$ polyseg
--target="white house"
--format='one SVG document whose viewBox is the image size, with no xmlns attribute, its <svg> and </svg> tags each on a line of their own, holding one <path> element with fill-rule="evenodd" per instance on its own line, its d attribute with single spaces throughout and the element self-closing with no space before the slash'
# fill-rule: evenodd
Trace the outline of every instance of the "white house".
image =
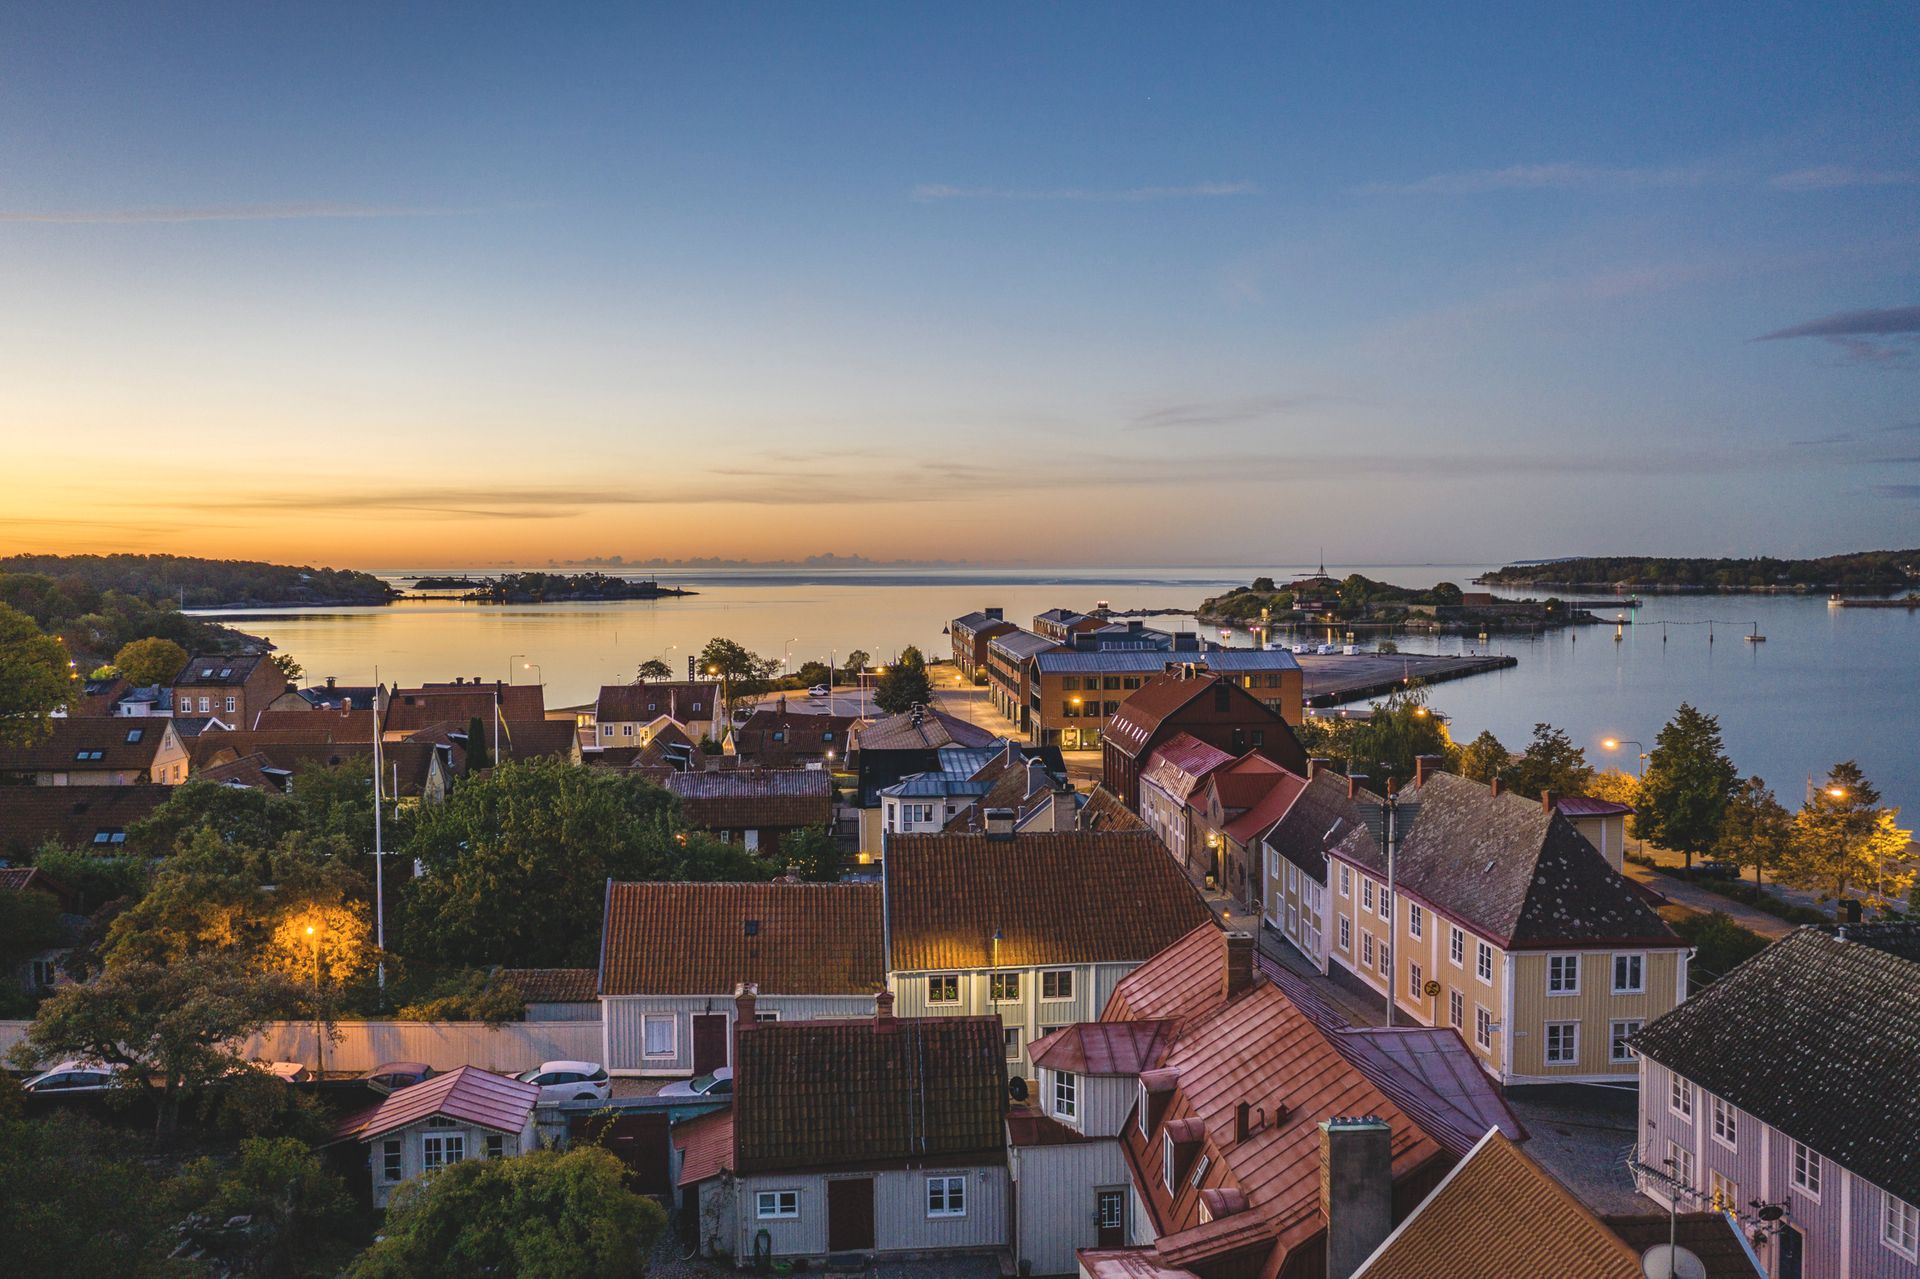
<svg viewBox="0 0 1920 1279">
<path fill-rule="evenodd" d="M 378 1105 L 344 1119 L 335 1129 L 331 1145 L 352 1141 L 366 1148 L 374 1208 L 384 1208 L 396 1187 L 420 1174 L 469 1159 L 510 1157 L 536 1148 L 534 1112 L 538 1087 L 466 1065 L 453 1071 L 391 1093 Z"/>
</svg>

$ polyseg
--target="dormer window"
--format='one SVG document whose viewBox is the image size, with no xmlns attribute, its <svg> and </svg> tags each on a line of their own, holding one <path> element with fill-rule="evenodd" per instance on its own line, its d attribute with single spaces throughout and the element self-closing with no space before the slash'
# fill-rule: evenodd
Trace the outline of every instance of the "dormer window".
<svg viewBox="0 0 1920 1279">
<path fill-rule="evenodd" d="M 138 743 L 143 739 L 144 730 L 139 728 L 135 728 L 129 730 L 126 736 L 126 742 L 130 744 Z"/>
</svg>

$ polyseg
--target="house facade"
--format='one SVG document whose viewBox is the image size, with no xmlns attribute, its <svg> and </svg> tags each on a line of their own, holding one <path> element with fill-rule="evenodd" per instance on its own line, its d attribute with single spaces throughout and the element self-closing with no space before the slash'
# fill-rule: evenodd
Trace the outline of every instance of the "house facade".
<svg viewBox="0 0 1920 1279">
<path fill-rule="evenodd" d="M 1211 772 L 1235 760 L 1232 754 L 1183 732 L 1173 736 L 1146 756 L 1145 768 L 1138 778 L 1137 809 L 1142 822 L 1158 837 L 1178 865 L 1189 867 L 1195 859 L 1190 802 Z"/>
<path fill-rule="evenodd" d="M 1304 773 L 1305 757 L 1281 712 L 1231 677 L 1204 672 L 1197 661 L 1158 675 L 1121 700 L 1110 716 L 1102 737 L 1103 783 L 1132 807 L 1142 803 L 1138 787 L 1160 749 L 1182 734 L 1235 757 L 1254 750 L 1296 773 Z M 1285 658 L 1295 676 L 1299 668 L 1289 654 L 1276 654 Z M 1211 654 L 1204 661 L 1218 660 Z"/>
<path fill-rule="evenodd" d="M 1774 1279 L 1909 1279 L 1920 1272 L 1920 1024 L 1920 923 L 1802 927 L 1638 1033 L 1632 1041 L 1639 1071 L 1640 1189 L 1664 1205 L 1678 1198 L 1681 1209 L 1733 1211 Z"/>
<path fill-rule="evenodd" d="M 1325 974 L 1330 968 L 1327 852 L 1365 823 L 1366 813 L 1361 805 L 1377 798 L 1364 790 L 1363 779 L 1345 777 L 1328 769 L 1324 760 L 1309 760 L 1307 781 L 1281 818 L 1262 833 L 1259 842 L 1263 881 L 1262 916 L 1289 944 Z"/>
<path fill-rule="evenodd" d="M 1251 751 L 1239 758 L 1212 771 L 1188 800 L 1190 833 L 1188 875 L 1207 886 L 1230 893 L 1243 908 L 1258 914 L 1264 909 L 1261 838 L 1282 817 L 1306 784 L 1304 780 L 1262 755 Z"/>
<path fill-rule="evenodd" d="M 724 709 L 721 703 L 722 685 L 715 681 L 670 682 L 665 681 L 603 686 L 597 695 L 593 716 L 594 737 L 602 748 L 634 746 L 645 748 L 651 738 L 652 728 L 663 716 L 682 725 L 696 743 L 703 737 L 719 741 L 724 735 Z"/>
<path fill-rule="evenodd" d="M 50 719 L 48 734 L 30 744 L 0 748 L 0 775 L 25 784 L 60 787 L 124 786 L 150 784 L 174 785 L 186 781 L 190 771 L 189 753 L 172 719 L 163 717 L 63 716 Z"/>
<path fill-rule="evenodd" d="M 345 1118 L 335 1129 L 331 1145 L 354 1143 L 365 1149 L 374 1208 L 384 1209 L 395 1190 L 413 1178 L 465 1160 L 508 1158 L 537 1148 L 534 1111 L 539 1092 L 537 1086 L 465 1065 L 453 1071 L 394 1092 L 376 1106 Z"/>
<path fill-rule="evenodd" d="M 1402 815 L 1393 892 L 1387 888 L 1387 858 L 1373 829 L 1356 830 L 1329 851 L 1330 960 L 1386 996 L 1392 973 L 1397 1009 L 1421 1023 L 1458 1030 L 1486 1070 L 1506 1084 L 1632 1081 L 1638 1069 L 1627 1039 L 1686 999 L 1688 947 L 1551 805 L 1438 771 L 1431 759 L 1422 763 L 1420 783 L 1398 798 L 1414 814 Z"/>
<path fill-rule="evenodd" d="M 737 987 L 749 982 L 758 988 L 758 1016 L 765 1020 L 797 1021 L 860 1016 L 872 1011 L 874 994 L 885 987 L 880 886 L 868 883 L 609 883 L 597 987 L 601 1008 L 604 1064 L 615 1075 L 691 1076 L 731 1065 Z"/>
<path fill-rule="evenodd" d="M 1001 716 L 1015 723 L 1024 735 L 1030 732 L 1032 716 L 1030 706 L 1031 658 L 1062 647 L 1059 641 L 1033 632 L 1017 629 L 995 636 L 987 645 L 987 670 L 989 698 Z M 1036 743 L 1044 739 L 1031 737 Z"/>
<path fill-rule="evenodd" d="M 264 710 L 287 689 L 287 681 L 266 654 L 194 654 L 173 681 L 170 697 L 176 716 L 213 716 L 237 728 L 251 727 L 255 715 Z"/>
<path fill-rule="evenodd" d="M 1144 830 L 1018 832 L 1004 828 L 979 833 L 894 836 L 883 866 L 887 919 L 887 981 L 902 1016 L 998 1016 L 1008 1073 L 1028 1075 L 1030 1045 L 1059 1028 L 1094 1019 L 1125 974 L 1213 916 L 1191 883 L 1170 862 L 1156 840 Z"/>
<path fill-rule="evenodd" d="M 949 623 L 948 630 L 952 645 L 952 654 L 955 665 L 969 679 L 973 679 L 984 670 L 987 660 L 987 645 L 995 637 L 1019 629 L 1014 624 L 1005 620 L 1003 608 L 990 607 L 955 618 Z"/>
</svg>

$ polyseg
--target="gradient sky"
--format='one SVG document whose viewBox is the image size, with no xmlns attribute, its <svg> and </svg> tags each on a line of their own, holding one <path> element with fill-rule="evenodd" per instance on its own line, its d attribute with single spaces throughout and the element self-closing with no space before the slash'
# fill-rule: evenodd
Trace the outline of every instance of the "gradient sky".
<svg viewBox="0 0 1920 1279">
<path fill-rule="evenodd" d="M 1489 560 L 1576 553 L 1806 554 L 1920 542 L 1920 34 L 1910 4 L 1794 5 L 478 5 L 58 5 L 13 7 L 0 54 L 0 550 L 154 550 L 378 567 L 621 555 L 791 557 L 816 553 L 1088 564 L 1225 562 Z"/>
</svg>

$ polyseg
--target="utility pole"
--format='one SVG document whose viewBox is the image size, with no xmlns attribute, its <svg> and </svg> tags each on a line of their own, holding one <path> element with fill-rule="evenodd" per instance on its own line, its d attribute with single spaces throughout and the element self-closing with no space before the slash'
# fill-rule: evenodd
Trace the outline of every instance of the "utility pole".
<svg viewBox="0 0 1920 1279">
<path fill-rule="evenodd" d="M 373 713 L 374 854 L 376 865 L 376 946 L 379 953 L 377 979 L 380 1002 L 384 1008 L 386 972 L 384 960 L 384 894 L 382 824 L 382 794 L 381 725 L 377 708 Z"/>
<path fill-rule="evenodd" d="M 1386 784 L 1384 806 L 1385 820 L 1382 833 L 1387 872 L 1386 885 L 1388 912 L 1387 948 L 1388 952 L 1386 1026 L 1394 1027 L 1396 1016 L 1398 960 L 1396 943 L 1400 921 L 1401 906 L 1396 896 L 1396 861 L 1398 840 L 1397 823 L 1397 782 L 1390 778 Z"/>
</svg>

